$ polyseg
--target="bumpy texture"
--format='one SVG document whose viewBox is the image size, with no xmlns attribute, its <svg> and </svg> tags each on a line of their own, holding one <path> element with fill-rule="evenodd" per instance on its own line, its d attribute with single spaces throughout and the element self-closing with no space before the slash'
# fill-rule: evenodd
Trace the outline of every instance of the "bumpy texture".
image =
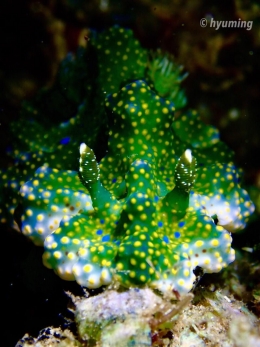
<svg viewBox="0 0 260 347">
<path fill-rule="evenodd" d="M 195 111 L 185 111 L 174 121 L 174 109 L 185 106 L 186 98 L 180 87 L 182 69 L 172 62 L 172 57 L 163 54 L 159 51 L 150 55 L 140 45 L 129 29 L 113 28 L 105 32 L 94 35 L 92 45 L 74 59 L 68 58 L 62 63 L 58 81 L 52 90 L 43 93 L 29 108 L 35 107 L 34 114 L 46 112 L 45 101 L 61 95 L 60 90 L 66 86 L 66 101 L 54 106 L 60 110 L 62 104 L 65 121 L 56 126 L 40 119 L 22 119 L 20 125 L 31 123 L 29 133 L 23 129 L 18 136 L 19 151 L 11 151 L 17 162 L 5 175 L 3 189 L 11 192 L 11 201 L 5 201 L 5 209 L 13 210 L 18 201 L 17 188 L 21 185 L 20 193 L 23 207 L 21 222 L 21 231 L 38 245 L 44 245 L 44 264 L 55 271 L 62 278 L 76 281 L 83 286 L 94 288 L 117 281 L 125 286 L 148 285 L 163 292 L 174 291 L 183 294 L 192 289 L 195 278 L 193 269 L 198 266 L 206 272 L 217 272 L 234 260 L 234 251 L 231 247 L 231 237 L 229 233 L 243 228 L 254 209 L 247 192 L 240 187 L 238 173 L 232 161 L 232 152 L 220 141 L 217 129 L 202 122 Z M 95 153 L 99 148 L 100 135 L 108 126 L 108 145 L 106 155 L 98 162 Z M 23 180 L 18 181 L 16 171 L 25 166 Z M 95 79 L 89 61 L 91 57 L 95 57 Z M 79 156 L 78 173 L 75 161 Z M 84 82 L 77 83 L 79 76 Z"/>
</svg>

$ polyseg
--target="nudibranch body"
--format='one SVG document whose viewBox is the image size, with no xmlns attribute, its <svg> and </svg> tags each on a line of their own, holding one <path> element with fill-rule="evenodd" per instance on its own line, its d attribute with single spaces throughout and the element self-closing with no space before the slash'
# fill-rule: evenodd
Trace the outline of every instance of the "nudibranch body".
<svg viewBox="0 0 260 347">
<path fill-rule="evenodd" d="M 38 170 L 35 177 L 22 187 L 21 192 L 26 207 L 22 222 L 22 230 L 35 241 L 41 238 L 45 248 L 44 259 L 45 265 L 55 270 L 62 278 L 75 280 L 81 285 L 92 288 L 108 284 L 115 280 L 126 286 L 148 285 L 164 292 L 174 290 L 182 294 L 191 290 L 195 277 L 193 270 L 196 266 L 202 267 L 205 272 L 217 272 L 234 260 L 230 233 L 220 225 L 235 218 L 243 220 L 247 215 L 242 213 L 238 203 L 239 199 L 248 199 L 232 175 L 236 175 L 230 165 L 217 164 L 198 168 L 192 153 L 192 143 L 179 158 L 174 151 L 174 132 L 171 126 L 173 120 L 174 104 L 158 96 L 145 81 L 139 80 L 126 85 L 118 93 L 110 94 L 105 104 L 112 116 L 107 155 L 98 164 L 92 150 L 85 144 L 81 144 L 80 149 L 79 178 L 76 172 Z M 216 192 L 226 191 L 235 198 L 226 201 L 224 195 Z M 208 136 L 212 137 L 212 131 L 208 131 Z M 218 220 L 217 226 L 214 220 L 214 215 Z"/>
<path fill-rule="evenodd" d="M 214 127 L 204 124 L 195 111 L 184 112 L 174 120 L 175 103 L 181 107 L 185 105 L 185 98 L 179 87 L 181 69 L 176 73 L 174 64 L 170 64 L 167 56 L 162 59 L 163 65 L 158 64 L 161 52 L 157 52 L 145 69 L 145 60 L 148 54 L 133 37 L 129 30 L 115 28 L 96 37 L 95 42 L 101 71 L 97 80 L 97 99 L 91 104 L 90 88 L 86 90 L 90 98 L 86 100 L 77 115 L 57 126 L 59 142 L 57 151 L 51 140 L 56 132 L 53 126 L 43 138 L 35 136 L 33 141 L 25 141 L 33 150 L 26 175 L 27 182 L 22 184 L 20 191 L 23 208 L 21 223 L 21 231 L 38 245 L 44 245 L 43 263 L 55 271 L 62 279 L 75 280 L 81 285 L 90 288 L 96 288 L 116 281 L 127 287 L 148 285 L 163 292 L 174 291 L 183 294 L 191 290 L 195 280 L 194 269 L 198 266 L 206 272 L 218 272 L 234 260 L 235 254 L 231 246 L 231 231 L 243 229 L 254 208 L 247 193 L 240 187 L 238 173 L 232 161 L 232 154 L 219 139 L 219 133 Z M 94 134 L 98 133 L 98 118 L 105 115 L 109 129 L 107 153 L 100 161 L 96 160 L 94 141 L 82 108 L 92 105 L 95 113 L 98 97 L 100 101 L 97 119 L 90 124 L 95 124 Z M 70 162 L 71 155 L 73 163 L 79 157 L 79 171 Z M 176 80 L 175 91 L 169 90 L 174 75 Z M 75 101 L 75 96 L 72 92 L 69 97 Z M 16 155 L 21 163 L 21 152 Z M 83 134 L 86 125 L 88 137 Z M 75 147 L 80 154 L 73 155 Z"/>
</svg>

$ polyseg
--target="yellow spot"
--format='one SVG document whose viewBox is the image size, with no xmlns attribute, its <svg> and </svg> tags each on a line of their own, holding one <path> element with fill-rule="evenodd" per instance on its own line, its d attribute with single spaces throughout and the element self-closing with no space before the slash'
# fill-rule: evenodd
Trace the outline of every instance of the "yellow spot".
<svg viewBox="0 0 260 347">
<path fill-rule="evenodd" d="M 102 280 L 106 280 L 109 279 L 109 273 L 107 269 L 103 269 L 101 273 L 101 278 Z"/>
<path fill-rule="evenodd" d="M 30 225 L 26 225 L 24 228 L 24 230 L 27 234 L 31 234 L 32 232 L 31 226 Z"/>
<path fill-rule="evenodd" d="M 186 268 L 183 272 L 183 273 L 185 277 L 189 277 L 190 273 L 191 272 L 187 269 Z"/>
<path fill-rule="evenodd" d="M 166 264 L 166 266 L 169 265 L 169 261 L 166 257 L 163 262 L 165 266 Z"/>
<path fill-rule="evenodd" d="M 100 245 L 98 248 L 99 253 L 100 252 L 103 252 L 104 250 L 104 246 Z"/>
<path fill-rule="evenodd" d="M 94 267 L 90 264 L 86 264 L 83 268 L 83 271 L 87 273 L 91 272 L 93 268 Z"/>
<path fill-rule="evenodd" d="M 185 282 L 183 279 L 179 279 L 178 282 L 178 283 L 180 286 L 184 286 Z"/>
<path fill-rule="evenodd" d="M 38 234 L 42 235 L 44 233 L 44 229 L 42 228 L 38 228 L 37 233 L 38 231 Z"/>
<path fill-rule="evenodd" d="M 71 252 L 69 252 L 67 256 L 70 260 L 73 260 L 75 258 L 75 254 Z"/>
<path fill-rule="evenodd" d="M 57 207 L 59 206 L 53 205 L 52 204 L 51 209 L 53 212 L 57 212 L 59 208 Z"/>
<path fill-rule="evenodd" d="M 170 111 L 165 107 L 162 109 L 162 111 L 165 115 L 166 114 Z"/>
<path fill-rule="evenodd" d="M 125 248 L 122 246 L 119 247 L 119 252 L 122 253 L 126 252 L 125 251 Z"/>
<path fill-rule="evenodd" d="M 38 221 L 42 221 L 44 219 L 44 215 L 43 214 L 39 214 L 38 216 L 37 214 L 37 219 Z"/>
<path fill-rule="evenodd" d="M 217 239 L 213 239 L 212 241 L 211 239 L 211 244 L 214 248 L 215 247 L 219 246 L 219 241 Z"/>
<path fill-rule="evenodd" d="M 146 263 L 142 263 L 141 262 L 140 267 L 142 270 L 146 269 L 147 266 Z"/>
<path fill-rule="evenodd" d="M 135 241 L 134 243 L 134 247 L 139 247 L 143 244 L 139 241 Z"/>
<path fill-rule="evenodd" d="M 119 270 L 123 270 L 124 266 L 123 263 L 117 263 L 116 267 L 118 271 Z"/>
<path fill-rule="evenodd" d="M 143 213 L 143 214 L 140 215 L 140 219 L 143 221 L 147 219 L 147 215 Z"/>
<path fill-rule="evenodd" d="M 131 214 L 128 214 L 129 221 L 130 219 L 132 221 L 134 218 L 135 217 Z"/>
<path fill-rule="evenodd" d="M 65 237 L 62 237 L 60 241 L 61 241 L 62 244 L 68 244 L 70 240 L 67 236 L 63 236 Z"/>
<path fill-rule="evenodd" d="M 107 266 L 107 262 L 106 259 L 103 259 L 101 262 L 102 267 L 103 266 Z"/>
<path fill-rule="evenodd" d="M 87 250 L 83 248 L 80 248 L 78 252 L 79 256 L 85 256 L 87 254 Z M 74 241 L 78 241 L 80 244 L 80 241 L 76 239 L 74 239 L 73 242 L 75 244 L 79 244 Z"/>
<path fill-rule="evenodd" d="M 199 240 L 195 242 L 195 247 L 200 247 L 204 245 L 204 242 L 200 240 Z"/>
<path fill-rule="evenodd" d="M 59 251 L 55 251 L 53 254 L 56 259 L 60 259 L 62 257 L 62 253 Z"/>
<path fill-rule="evenodd" d="M 136 259 L 132 258 L 130 260 L 130 264 L 134 266 L 138 263 L 137 262 Z"/>
<path fill-rule="evenodd" d="M 177 274 L 177 270 L 173 268 L 172 267 L 171 272 L 174 276 L 175 275 Z"/>
<path fill-rule="evenodd" d="M 129 275 L 132 279 L 133 278 L 136 276 L 136 273 L 133 271 L 130 271 Z"/>
</svg>

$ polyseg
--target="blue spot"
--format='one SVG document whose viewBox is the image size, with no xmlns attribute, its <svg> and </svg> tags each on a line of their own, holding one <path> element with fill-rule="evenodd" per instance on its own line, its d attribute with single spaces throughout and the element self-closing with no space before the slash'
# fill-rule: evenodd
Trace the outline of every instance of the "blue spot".
<svg viewBox="0 0 260 347">
<path fill-rule="evenodd" d="M 100 221 L 100 224 L 104 224 L 105 222 L 102 218 Z"/>
<path fill-rule="evenodd" d="M 159 169 L 162 171 L 166 170 L 165 169 L 164 165 L 163 167 L 162 165 Z"/>
<path fill-rule="evenodd" d="M 70 141 L 70 137 L 66 137 L 60 140 L 60 144 L 64 144 L 65 145 L 69 143 Z"/>
<path fill-rule="evenodd" d="M 163 226 L 163 222 L 159 221 L 158 223 L 158 227 L 162 227 Z"/>
<path fill-rule="evenodd" d="M 110 235 L 104 235 L 102 238 L 102 242 L 106 242 L 110 240 Z"/>
<path fill-rule="evenodd" d="M 178 225 L 180 226 L 178 227 L 183 227 L 185 224 L 185 222 L 183 221 L 181 223 L 180 221 Z"/>
<path fill-rule="evenodd" d="M 166 182 L 170 182 L 170 179 L 168 178 L 166 178 Z"/>
<path fill-rule="evenodd" d="M 168 244 L 169 242 L 169 238 L 167 236 L 163 236 L 163 241 Z"/>
<path fill-rule="evenodd" d="M 174 234 L 175 238 L 179 238 L 181 236 L 180 232 L 175 232 Z"/>
<path fill-rule="evenodd" d="M 117 180 L 117 178 L 113 178 L 112 181 L 112 183 L 115 183 Z"/>
<path fill-rule="evenodd" d="M 116 221 L 115 224 L 117 225 L 119 222 L 120 221 Z"/>
<path fill-rule="evenodd" d="M 119 246 L 121 242 L 119 241 L 121 240 L 114 240 L 113 242 L 118 246 Z"/>
<path fill-rule="evenodd" d="M 101 235 L 103 232 L 103 230 L 102 229 L 98 229 L 96 232 L 97 235 Z"/>
<path fill-rule="evenodd" d="M 156 197 L 155 195 L 154 200 L 156 203 L 159 199 L 159 197 L 157 196 Z"/>
</svg>

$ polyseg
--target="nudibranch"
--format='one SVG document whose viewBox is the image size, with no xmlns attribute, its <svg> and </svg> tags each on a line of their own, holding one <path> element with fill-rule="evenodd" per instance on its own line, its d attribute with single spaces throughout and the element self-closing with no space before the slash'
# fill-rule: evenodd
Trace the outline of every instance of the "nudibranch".
<svg viewBox="0 0 260 347">
<path fill-rule="evenodd" d="M 204 165 L 199 166 L 192 152 L 198 147 L 194 132 L 187 136 L 188 146 L 179 157 L 174 151 L 174 103 L 161 97 L 143 80 L 137 80 L 126 85 L 117 92 L 108 96 L 105 105 L 111 118 L 107 155 L 98 163 L 92 149 L 85 143 L 80 144 L 79 172 L 63 171 L 44 167 L 37 170 L 34 177 L 22 186 L 21 193 L 25 209 L 22 219 L 22 231 L 37 244 L 44 244 L 45 251 L 43 256 L 44 264 L 55 271 L 60 277 L 69 280 L 75 280 L 81 285 L 90 288 L 96 288 L 117 281 L 125 286 L 148 285 L 163 292 L 176 291 L 182 294 L 191 290 L 195 279 L 194 268 L 199 266 L 206 272 L 217 272 L 234 260 L 234 251 L 231 247 L 231 235 L 223 226 L 245 220 L 252 208 L 249 198 L 239 185 L 236 172 L 231 164 L 208 164 L 204 157 Z M 214 145 L 218 140 L 215 132 L 211 128 L 206 133 L 210 140 Z"/>
<path fill-rule="evenodd" d="M 117 282 L 127 287 L 147 285 L 163 292 L 173 291 L 183 295 L 191 290 L 195 281 L 194 268 L 201 267 L 204 272 L 218 272 L 234 260 L 235 254 L 231 246 L 231 232 L 244 228 L 254 208 L 247 193 L 240 185 L 239 172 L 232 162 L 233 154 L 219 138 L 218 130 L 212 126 L 204 124 L 194 110 L 182 111 L 175 120 L 174 111 L 185 106 L 186 98 L 179 84 L 183 80 L 182 69 L 172 62 L 172 57 L 159 51 L 150 55 L 133 36 L 132 31 L 116 27 L 92 37 L 90 48 L 80 49 L 75 58 L 68 57 L 62 62 L 56 83 L 50 91 L 44 91 L 30 104 L 26 103 L 23 110 L 25 116 L 11 128 L 18 135 L 14 143 L 18 147 L 11 152 L 15 164 L 2 175 L 4 182 L 1 189 L 9 196 L 4 202 L 4 209 L 13 211 L 19 201 L 23 208 L 20 224 L 21 231 L 37 245 L 44 245 L 43 262 L 65 280 L 75 280 L 81 285 L 91 289 Z M 108 128 L 108 141 L 106 155 L 96 157 L 99 141 L 104 141 L 104 130 Z M 57 113 L 58 124 L 53 124 L 53 117 L 44 117 L 49 111 Z"/>
</svg>

